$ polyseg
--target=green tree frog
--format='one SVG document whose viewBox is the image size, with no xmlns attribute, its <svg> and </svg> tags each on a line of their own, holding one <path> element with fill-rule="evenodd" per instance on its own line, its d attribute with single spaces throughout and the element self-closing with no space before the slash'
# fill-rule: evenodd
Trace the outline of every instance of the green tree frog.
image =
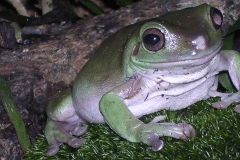
<svg viewBox="0 0 240 160">
<path fill-rule="evenodd" d="M 77 76 L 72 90 L 67 90 L 62 92 L 54 99 L 50 103 L 47 109 L 48 120 L 45 130 L 45 135 L 49 144 L 47 156 L 53 156 L 59 151 L 59 147 L 63 142 L 75 148 L 79 147 L 84 143 L 84 139 L 75 137 L 83 134 L 87 131 L 86 123 L 106 123 L 120 136 L 131 142 L 141 142 L 151 147 L 153 151 L 158 151 L 163 148 L 164 142 L 158 138 L 164 136 L 169 136 L 178 139 L 186 140 L 190 137 L 195 137 L 196 134 L 194 129 L 191 125 L 182 123 L 178 124 L 172 123 L 158 123 L 165 117 L 161 116 L 155 117 L 151 123 L 145 124 L 137 118 L 163 109 L 172 110 L 177 110 L 185 108 L 194 103 L 212 97 L 218 96 L 222 98 L 220 102 L 212 103 L 213 107 L 221 109 L 227 107 L 232 103 L 240 101 L 240 54 L 235 51 L 220 51 L 222 44 L 222 36 L 220 30 L 223 20 L 223 16 L 219 10 L 206 4 L 203 4 L 199 6 L 169 13 L 157 18 L 146 20 L 126 27 L 114 34 L 103 42 L 96 53 L 86 64 L 82 69 Z M 229 94 L 217 92 L 218 78 L 217 76 L 220 71 L 228 71 L 232 81 L 238 92 Z"/>
</svg>

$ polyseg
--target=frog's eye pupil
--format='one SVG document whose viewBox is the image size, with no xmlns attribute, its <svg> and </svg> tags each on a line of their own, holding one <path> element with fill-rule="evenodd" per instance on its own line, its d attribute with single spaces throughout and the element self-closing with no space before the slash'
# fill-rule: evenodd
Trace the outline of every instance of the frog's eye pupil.
<svg viewBox="0 0 240 160">
<path fill-rule="evenodd" d="M 155 45 L 160 41 L 160 37 L 158 35 L 154 34 L 148 34 L 145 38 L 144 36 L 144 41 L 150 45 Z"/>
<path fill-rule="evenodd" d="M 154 28 L 149 28 L 151 29 L 148 29 L 144 32 L 142 36 L 142 40 L 144 45 L 147 50 L 156 52 L 157 51 L 163 48 L 165 42 L 165 38 L 163 33 L 158 29 Z"/>
</svg>

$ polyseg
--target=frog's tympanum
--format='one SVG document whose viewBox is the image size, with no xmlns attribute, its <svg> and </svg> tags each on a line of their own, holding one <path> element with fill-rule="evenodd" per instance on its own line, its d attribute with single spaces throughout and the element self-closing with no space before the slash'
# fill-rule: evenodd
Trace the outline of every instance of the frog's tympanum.
<svg viewBox="0 0 240 160">
<path fill-rule="evenodd" d="M 138 119 L 144 115 L 159 111 L 164 109 L 171 110 L 177 110 L 185 108 L 192 104 L 199 101 L 218 96 L 222 98 L 220 102 L 212 103 L 213 107 L 218 108 L 226 108 L 232 103 L 240 101 L 240 54 L 235 51 L 220 51 L 222 44 L 222 37 L 220 29 L 223 21 L 223 16 L 219 10 L 206 4 L 197 7 L 184 9 L 179 11 L 172 12 L 157 18 L 151 19 L 128 26 L 114 34 L 103 42 L 96 53 L 86 64 L 79 73 L 75 81 L 72 91 L 68 90 L 61 93 L 53 100 L 50 103 L 47 109 L 48 121 L 45 130 L 45 135 L 49 144 L 49 148 L 47 154 L 49 156 L 55 155 L 59 150 L 59 145 L 66 143 L 72 147 L 76 148 L 81 146 L 85 140 L 74 137 L 84 134 L 87 130 L 86 123 L 107 123 L 118 135 L 131 142 L 141 142 L 151 147 L 153 151 L 158 151 L 163 148 L 164 142 L 158 138 L 166 136 L 185 140 L 190 137 L 195 137 L 195 130 L 191 125 L 182 123 L 178 124 L 172 123 L 159 123 L 163 116 L 156 117 L 151 123 L 146 124 Z M 220 71 L 228 71 L 232 81 L 238 91 L 234 94 L 220 93 L 216 91 L 218 83 L 218 78 L 217 76 Z"/>
</svg>

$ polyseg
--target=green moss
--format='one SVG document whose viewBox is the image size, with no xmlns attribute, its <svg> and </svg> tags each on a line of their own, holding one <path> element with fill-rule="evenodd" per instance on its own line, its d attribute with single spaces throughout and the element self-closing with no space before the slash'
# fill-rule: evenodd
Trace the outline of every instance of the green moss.
<svg viewBox="0 0 240 160">
<path fill-rule="evenodd" d="M 39 136 L 30 150 L 25 155 L 23 159 L 67 159 L 123 159 L 191 159 L 236 159 L 240 153 L 240 124 L 238 123 L 240 120 L 240 115 L 233 110 L 233 106 L 223 110 L 216 109 L 211 106 L 212 102 L 220 100 L 217 98 L 212 98 L 208 100 L 199 102 L 183 110 L 177 111 L 162 111 L 140 118 L 146 123 L 151 121 L 157 115 L 167 114 L 168 118 L 164 122 L 186 123 L 190 124 L 195 128 L 197 135 L 195 140 L 192 139 L 186 142 L 168 137 L 161 138 L 165 143 L 165 147 L 159 152 L 153 152 L 151 148 L 141 143 L 132 143 L 125 140 L 116 134 L 106 125 L 90 124 L 87 132 L 83 137 L 87 140 L 82 147 L 78 149 L 74 149 L 66 145 L 62 145 L 60 148 L 60 152 L 54 157 L 47 157 L 45 156 L 48 146 L 44 136 Z"/>
</svg>

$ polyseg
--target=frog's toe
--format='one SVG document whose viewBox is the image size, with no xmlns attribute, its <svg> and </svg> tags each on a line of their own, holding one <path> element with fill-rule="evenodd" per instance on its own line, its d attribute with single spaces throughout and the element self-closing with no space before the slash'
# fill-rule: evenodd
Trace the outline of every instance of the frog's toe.
<svg viewBox="0 0 240 160">
<path fill-rule="evenodd" d="M 164 146 L 164 142 L 161 140 L 159 140 L 159 135 L 158 135 L 155 133 L 149 133 L 149 136 L 146 143 L 147 145 L 151 146 L 152 150 L 156 152 L 157 151 L 163 150 L 162 149 Z"/>
<path fill-rule="evenodd" d="M 229 103 L 222 101 L 218 102 L 216 102 L 212 104 L 213 107 L 219 109 L 224 109 L 228 107 L 229 105 Z"/>
<path fill-rule="evenodd" d="M 70 137 L 67 142 L 68 145 L 74 148 L 78 148 L 78 147 L 82 146 L 82 145 L 85 141 L 85 139 L 83 138 L 79 139 L 75 137 Z"/>
<path fill-rule="evenodd" d="M 164 141 L 157 139 L 158 140 L 154 141 L 151 148 L 152 148 L 152 150 L 156 152 L 162 150 L 164 146 Z"/>
<path fill-rule="evenodd" d="M 52 145 L 54 146 L 49 146 L 48 150 L 46 154 L 46 156 L 53 156 L 59 152 L 59 145 Z"/>
<path fill-rule="evenodd" d="M 157 116 L 149 123 L 155 123 L 165 120 L 167 117 L 167 115 L 159 115 L 161 116 Z"/>
<path fill-rule="evenodd" d="M 72 133 L 74 134 L 72 135 L 79 136 L 80 136 L 84 134 L 87 130 L 87 126 L 84 126 L 82 127 L 79 126 L 75 128 Z"/>
<path fill-rule="evenodd" d="M 179 123 L 181 124 L 176 124 L 182 127 L 183 129 L 183 137 L 180 139 L 186 140 L 191 137 L 194 138 L 196 137 L 196 133 L 195 130 L 191 125 L 183 123 Z"/>
</svg>

